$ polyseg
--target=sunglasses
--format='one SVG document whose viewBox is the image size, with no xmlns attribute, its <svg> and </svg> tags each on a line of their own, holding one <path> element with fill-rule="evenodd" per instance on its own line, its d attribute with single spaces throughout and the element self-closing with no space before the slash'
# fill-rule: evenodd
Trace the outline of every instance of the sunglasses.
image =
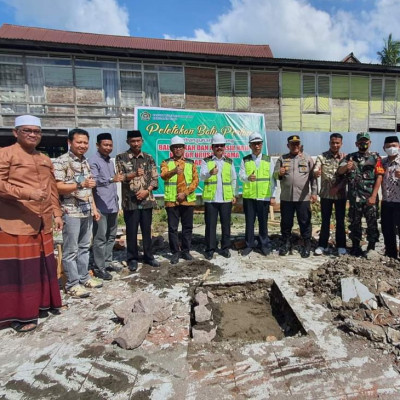
<svg viewBox="0 0 400 400">
<path fill-rule="evenodd" d="M 217 144 L 213 145 L 215 148 L 224 148 L 225 146 L 225 144 Z"/>
<path fill-rule="evenodd" d="M 42 133 L 43 132 L 39 129 L 21 128 L 23 129 L 19 129 L 19 131 L 26 135 L 32 134 L 37 135 L 41 135 Z"/>
</svg>

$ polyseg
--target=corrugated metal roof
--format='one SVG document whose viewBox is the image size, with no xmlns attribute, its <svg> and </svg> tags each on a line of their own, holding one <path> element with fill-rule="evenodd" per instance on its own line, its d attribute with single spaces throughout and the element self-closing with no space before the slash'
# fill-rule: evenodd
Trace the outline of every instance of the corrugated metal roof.
<svg viewBox="0 0 400 400">
<path fill-rule="evenodd" d="M 0 28 L 0 39 L 25 40 L 30 41 L 63 44 L 72 44 L 86 46 L 142 50 L 151 51 L 212 55 L 243 57 L 260 58 L 272 58 L 273 56 L 269 45 L 257 45 L 224 43 L 202 42 L 175 40 L 171 40 L 109 35 L 88 33 L 72 32 L 59 30 L 3 24 Z"/>
</svg>

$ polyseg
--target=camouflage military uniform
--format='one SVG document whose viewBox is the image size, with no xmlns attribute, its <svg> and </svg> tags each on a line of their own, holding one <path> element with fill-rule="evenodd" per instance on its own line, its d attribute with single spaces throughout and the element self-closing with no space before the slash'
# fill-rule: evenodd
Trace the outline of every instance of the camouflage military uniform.
<svg viewBox="0 0 400 400">
<path fill-rule="evenodd" d="M 341 162 L 340 166 L 346 165 L 348 161 L 352 160 L 356 168 L 346 173 L 348 184 L 348 197 L 350 205 L 348 216 L 349 218 L 350 239 L 358 245 L 362 237 L 362 217 L 365 217 L 367 225 L 367 239 L 370 244 L 376 243 L 379 239 L 379 234 L 377 222 L 378 214 L 378 198 L 374 205 L 368 205 L 367 201 L 373 191 L 377 175 L 383 174 L 383 170 L 380 157 L 378 153 L 368 152 L 364 153 L 356 152 L 347 155 Z"/>
</svg>

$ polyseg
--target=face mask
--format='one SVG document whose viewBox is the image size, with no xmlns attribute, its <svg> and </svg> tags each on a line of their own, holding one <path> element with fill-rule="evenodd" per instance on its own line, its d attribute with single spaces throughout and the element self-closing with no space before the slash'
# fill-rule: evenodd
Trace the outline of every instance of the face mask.
<svg viewBox="0 0 400 400">
<path fill-rule="evenodd" d="M 396 156 L 399 152 L 399 148 L 397 147 L 389 147 L 384 149 L 387 155 L 390 156 Z"/>
<path fill-rule="evenodd" d="M 368 148 L 368 143 L 361 142 L 360 144 L 359 142 L 358 148 L 359 146 L 359 150 L 364 151 L 366 151 Z"/>
</svg>

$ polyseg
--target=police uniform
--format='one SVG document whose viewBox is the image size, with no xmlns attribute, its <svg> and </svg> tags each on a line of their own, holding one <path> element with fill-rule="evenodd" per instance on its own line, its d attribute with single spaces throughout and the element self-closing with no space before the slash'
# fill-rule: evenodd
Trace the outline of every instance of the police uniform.
<svg viewBox="0 0 400 400">
<path fill-rule="evenodd" d="M 279 252 L 282 255 L 286 254 L 290 246 L 291 233 L 293 225 L 295 212 L 299 224 L 301 236 L 309 253 L 310 242 L 312 230 L 311 219 L 310 196 L 317 194 L 317 184 L 312 172 L 314 164 L 313 160 L 308 154 L 299 152 L 296 156 L 289 153 L 282 155 L 277 161 L 274 172 L 275 179 L 279 179 L 281 191 L 280 199 L 281 221 L 281 232 L 283 243 L 283 250 Z M 293 135 L 288 138 L 288 142 L 295 141 L 300 141 L 299 136 Z M 282 166 L 286 171 L 285 175 L 280 176 L 279 171 Z"/>
</svg>

